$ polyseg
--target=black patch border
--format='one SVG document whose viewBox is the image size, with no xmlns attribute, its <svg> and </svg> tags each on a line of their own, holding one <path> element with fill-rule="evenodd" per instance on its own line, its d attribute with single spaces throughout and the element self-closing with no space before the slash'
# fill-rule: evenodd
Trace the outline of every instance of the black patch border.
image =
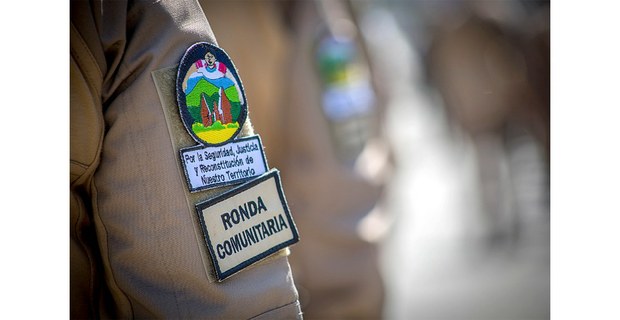
<svg viewBox="0 0 620 320">
<path fill-rule="evenodd" d="M 233 185 L 242 183 L 253 179 L 260 176 L 260 175 L 224 182 L 219 183 L 211 185 L 199 187 L 192 189 L 191 183 L 189 178 L 189 174 L 187 171 L 187 167 L 184 162 L 184 152 L 210 148 L 225 147 L 225 145 L 220 145 L 216 146 L 199 144 L 194 146 L 183 148 L 179 150 L 179 154 L 181 161 L 181 165 L 183 169 L 185 180 L 189 189 L 190 193 L 195 193 L 201 191 L 215 188 L 229 185 Z M 250 136 L 236 139 L 234 141 L 230 141 L 226 144 L 234 144 L 256 139 L 258 142 L 265 170 L 264 174 L 268 172 L 269 168 L 262 141 L 259 135 Z"/>
<path fill-rule="evenodd" d="M 235 65 L 225 50 L 213 44 L 206 42 L 197 42 L 190 46 L 185 52 L 180 60 L 177 72 L 177 76 L 175 85 L 177 102 L 182 123 L 192 138 L 201 145 L 218 147 L 225 144 L 235 139 L 242 129 L 247 119 L 248 109 L 248 102 L 242 82 Z M 191 124 L 188 128 L 187 119 L 191 118 L 187 109 L 185 93 L 182 88 L 182 83 L 185 76 L 192 64 L 199 59 L 203 59 L 205 54 L 210 48 L 217 60 L 224 63 L 231 72 L 237 81 L 241 91 L 245 104 L 241 104 L 241 108 L 239 116 L 237 120 L 239 127 L 231 137 L 227 140 L 219 143 L 213 144 L 202 141 L 191 129 Z"/>
<path fill-rule="evenodd" d="M 273 254 L 280 250 L 298 242 L 300 238 L 297 228 L 293 220 L 283 191 L 280 177 L 280 173 L 278 169 L 273 169 L 268 172 L 238 187 L 232 189 L 215 197 L 202 202 L 197 203 L 195 206 L 201 225 L 204 234 L 204 238 L 208 248 L 216 273 L 216 278 L 219 283 L 226 279 L 247 267 Z M 217 260 L 215 251 L 211 242 L 204 218 L 202 213 L 204 209 L 258 185 L 272 178 L 275 179 L 276 186 L 280 200 L 293 235 L 292 239 L 276 245 L 244 261 L 227 271 L 222 272 Z"/>
</svg>

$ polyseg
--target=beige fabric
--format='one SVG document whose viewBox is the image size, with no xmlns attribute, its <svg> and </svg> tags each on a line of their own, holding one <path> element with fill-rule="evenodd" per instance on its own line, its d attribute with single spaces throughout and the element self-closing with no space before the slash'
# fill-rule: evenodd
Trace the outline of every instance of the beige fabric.
<svg viewBox="0 0 620 320">
<path fill-rule="evenodd" d="M 240 71 L 251 108 L 251 114 L 255 128 L 265 139 L 266 152 L 271 165 L 280 169 L 288 202 L 300 232 L 301 242 L 293 247 L 290 259 L 305 319 L 380 318 L 382 309 L 383 285 L 378 268 L 376 247 L 362 238 L 359 232 L 360 226 L 373 210 L 378 211 L 383 186 L 351 165 L 341 161 L 331 139 L 327 121 L 321 110 L 321 89 L 315 66 L 313 46 L 321 18 L 313 1 L 286 2 L 272 1 L 249 2 L 201 0 L 201 4 L 221 44 L 233 58 Z M 239 37 L 249 32 L 253 32 L 252 37 Z M 381 150 L 378 159 L 386 155 Z M 379 132 L 374 132 L 375 138 L 379 139 Z"/>
<path fill-rule="evenodd" d="M 154 71 L 175 66 L 187 47 L 197 41 L 217 42 L 201 9 L 195 1 L 130 2 L 116 1 L 97 2 L 71 1 L 71 139 L 70 146 L 71 182 L 71 318 L 252 318 L 299 318 L 300 314 L 296 291 L 285 252 L 259 263 L 221 283 L 212 282 L 212 270 L 206 249 L 199 236 L 193 203 L 199 198 L 208 197 L 208 192 L 190 196 L 178 163 L 178 131 L 170 130 L 166 117 L 164 99 L 160 99 L 153 75 Z M 248 123 L 246 134 L 252 130 Z"/>
</svg>

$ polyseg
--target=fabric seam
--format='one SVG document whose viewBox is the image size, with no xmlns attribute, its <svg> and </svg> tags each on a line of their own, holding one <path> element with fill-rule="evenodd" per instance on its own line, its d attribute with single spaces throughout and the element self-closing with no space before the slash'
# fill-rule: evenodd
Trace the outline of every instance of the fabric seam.
<svg viewBox="0 0 620 320">
<path fill-rule="evenodd" d="M 284 305 L 277 307 L 274 308 L 261 313 L 250 318 L 248 319 L 253 319 L 266 315 L 270 313 L 287 307 L 295 304 L 299 304 L 299 299 L 297 299 L 293 301 Z"/>
<path fill-rule="evenodd" d="M 112 267 L 112 261 L 110 257 L 109 242 L 109 234 L 107 229 L 101 218 L 98 213 L 99 212 L 98 207 L 98 193 L 94 177 L 93 179 L 92 186 L 93 190 L 94 200 L 93 207 L 93 211 L 97 212 L 96 216 L 105 233 L 106 253 L 107 259 L 110 266 L 110 271 L 111 279 L 114 283 L 118 289 L 124 296 L 126 300 L 130 307 L 131 318 L 134 318 L 134 314 L 133 305 L 126 292 L 119 286 L 115 276 L 114 271 Z M 101 251 L 104 248 L 100 248 Z"/>
<path fill-rule="evenodd" d="M 78 65 L 80 65 L 79 61 L 83 59 L 88 59 L 95 66 L 100 80 L 98 81 L 103 81 L 103 73 L 98 64 L 96 60 L 88 48 L 87 44 L 86 44 L 78 30 L 75 27 L 71 21 L 71 30 L 75 35 L 75 40 L 79 41 L 79 45 L 85 49 L 86 56 L 82 55 L 79 50 L 75 50 L 71 45 L 71 54 L 76 57 L 77 57 Z M 94 90 L 97 95 L 101 97 L 101 91 L 91 85 L 97 81 L 93 76 L 88 70 L 84 68 L 80 68 L 83 73 L 85 74 L 89 81 L 89 87 Z"/>
</svg>

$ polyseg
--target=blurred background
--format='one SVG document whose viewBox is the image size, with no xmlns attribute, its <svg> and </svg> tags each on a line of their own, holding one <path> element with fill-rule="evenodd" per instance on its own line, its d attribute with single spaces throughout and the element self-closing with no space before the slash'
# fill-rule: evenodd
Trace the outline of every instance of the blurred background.
<svg viewBox="0 0 620 320">
<path fill-rule="evenodd" d="M 389 185 L 389 209 L 396 222 L 382 247 L 382 265 L 388 289 L 384 315 L 389 319 L 549 319 L 549 260 L 549 6 L 548 2 L 524 1 L 386 1 L 366 6 L 363 20 L 368 34 L 376 39 L 383 33 L 398 50 L 384 50 L 383 57 L 402 71 L 403 88 L 394 91 L 388 118 L 389 137 L 395 148 L 397 171 Z M 379 40 L 374 45 L 384 48 Z"/>
<path fill-rule="evenodd" d="M 288 201 L 303 238 L 292 250 L 290 260 L 306 318 L 465 319 L 548 319 L 550 314 L 549 171 L 550 46 L 549 27 L 550 6 L 548 1 L 361 1 L 200 1 L 221 47 L 227 51 L 238 68 L 249 101 L 251 121 L 263 140 L 270 166 L 281 169 Z"/>
</svg>

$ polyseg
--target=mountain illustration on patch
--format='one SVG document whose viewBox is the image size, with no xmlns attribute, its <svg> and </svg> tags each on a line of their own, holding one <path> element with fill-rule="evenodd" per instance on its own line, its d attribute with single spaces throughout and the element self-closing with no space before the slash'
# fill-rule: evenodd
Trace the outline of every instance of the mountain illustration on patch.
<svg viewBox="0 0 620 320">
<path fill-rule="evenodd" d="M 239 126 L 237 121 L 241 110 L 241 105 L 237 90 L 232 82 L 227 79 L 230 84 L 227 88 L 223 90 L 210 82 L 204 76 L 192 82 L 188 81 L 188 90 L 186 93 L 186 102 L 187 108 L 194 122 L 192 125 L 192 131 L 202 139 L 208 141 L 207 137 L 203 138 L 205 132 L 232 129 L 236 130 Z"/>
</svg>

